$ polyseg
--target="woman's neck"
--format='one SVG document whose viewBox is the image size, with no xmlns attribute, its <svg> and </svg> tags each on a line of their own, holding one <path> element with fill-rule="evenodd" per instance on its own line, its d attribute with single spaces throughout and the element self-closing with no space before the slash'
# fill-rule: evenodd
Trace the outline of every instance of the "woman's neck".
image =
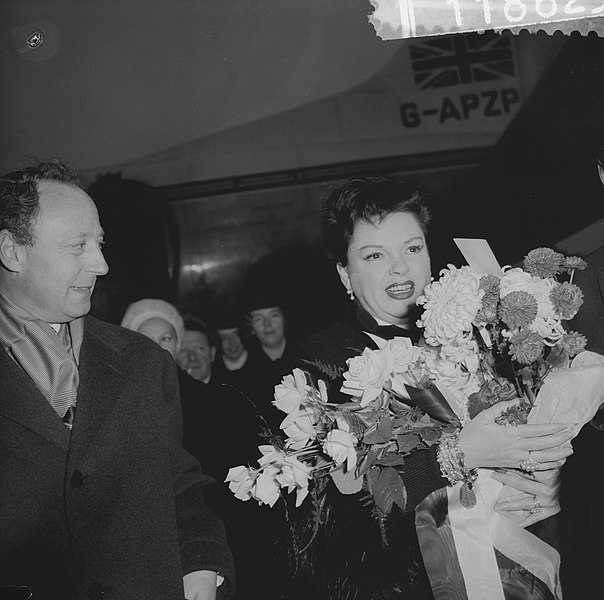
<svg viewBox="0 0 604 600">
<path fill-rule="evenodd" d="M 385 326 L 389 326 L 393 325 L 401 328 L 406 329 L 409 327 L 409 321 L 408 319 L 400 320 L 397 322 L 391 323 L 375 317 L 373 317 L 377 323 L 378 325 Z"/>
<path fill-rule="evenodd" d="M 284 338 L 279 345 L 273 347 L 269 347 L 261 345 L 263 351 L 270 359 L 274 361 L 280 359 L 283 355 L 286 345 L 286 339 Z"/>
<path fill-rule="evenodd" d="M 238 358 L 234 360 L 230 359 L 223 355 L 223 362 L 226 368 L 231 371 L 238 370 L 244 365 L 247 360 L 248 356 L 248 351 L 244 350 L 242 354 Z"/>
</svg>

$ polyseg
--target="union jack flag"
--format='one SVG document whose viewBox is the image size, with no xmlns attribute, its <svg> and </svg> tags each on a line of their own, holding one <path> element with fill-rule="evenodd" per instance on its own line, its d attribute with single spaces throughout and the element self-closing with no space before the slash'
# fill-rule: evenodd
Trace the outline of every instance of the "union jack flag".
<svg viewBox="0 0 604 600">
<path fill-rule="evenodd" d="M 460 34 L 449 36 L 445 36 L 409 43 L 409 49 L 415 84 L 421 89 L 434 88 L 497 80 L 515 76 L 515 66 L 511 43 L 508 37 L 496 34 Z"/>
</svg>

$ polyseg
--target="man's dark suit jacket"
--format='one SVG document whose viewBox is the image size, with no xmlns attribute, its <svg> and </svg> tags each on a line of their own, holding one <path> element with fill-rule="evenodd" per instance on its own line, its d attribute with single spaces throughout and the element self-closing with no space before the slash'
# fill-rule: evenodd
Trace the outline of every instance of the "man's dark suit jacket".
<svg viewBox="0 0 604 600">
<path fill-rule="evenodd" d="M 221 521 L 205 506 L 203 487 L 204 479 L 197 461 L 181 448 L 182 422 L 175 365 L 168 354 L 150 340 L 134 332 L 86 316 L 79 368 L 80 378 L 75 422 L 71 436 L 37 388 L 5 351 L 0 351 L 0 586 L 21 585 L 30 587 L 33 599 L 183 600 L 183 574 L 203 569 L 221 572 L 228 578 L 219 595 L 226 594 L 232 578 L 232 562 Z"/>
<path fill-rule="evenodd" d="M 564 543 L 562 557 L 562 581 L 565 600 L 583 599 L 597 596 L 596 590 L 601 588 L 601 566 L 604 553 L 604 486 L 602 482 L 602 472 L 604 461 L 604 410 L 600 409 L 590 424 L 585 425 L 573 443 L 574 453 L 567 461 L 562 470 L 561 504 L 564 527 Z M 574 281 L 583 291 L 584 302 L 577 315 L 570 323 L 570 328 L 585 335 L 588 341 L 586 349 L 604 354 L 604 245 L 586 257 L 588 265 L 587 270 L 575 272 Z"/>
</svg>

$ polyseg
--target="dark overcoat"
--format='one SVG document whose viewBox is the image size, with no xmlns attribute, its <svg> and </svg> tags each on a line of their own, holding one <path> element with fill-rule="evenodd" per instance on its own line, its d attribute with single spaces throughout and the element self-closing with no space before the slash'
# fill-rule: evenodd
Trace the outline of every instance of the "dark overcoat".
<svg viewBox="0 0 604 600">
<path fill-rule="evenodd" d="M 572 600 L 590 597 L 594 589 L 601 587 L 601 559 L 604 554 L 604 512 L 602 502 L 604 491 L 601 474 L 601 467 L 604 456 L 604 410 L 600 409 L 591 423 L 585 426 L 573 442 L 574 454 L 567 459 L 562 471 L 561 497 L 563 530 L 562 578 L 565 600 Z M 584 302 L 576 316 L 570 323 L 570 328 L 585 335 L 587 339 L 587 349 L 604 354 L 604 245 L 585 257 L 588 264 L 586 271 L 575 271 L 574 281 L 581 289 L 584 295 Z"/>
<path fill-rule="evenodd" d="M 232 563 L 222 523 L 204 503 L 204 479 L 197 461 L 181 448 L 182 422 L 175 365 L 168 354 L 150 340 L 134 332 L 86 316 L 79 365 L 80 380 L 75 421 L 71 435 L 30 379 L 3 350 L 0 354 L 0 589 L 17 584 L 31 588 L 32 599 L 183 600 L 183 574 L 202 569 L 220 571 L 228 577 L 219 595 L 227 594 L 232 578 Z"/>
</svg>

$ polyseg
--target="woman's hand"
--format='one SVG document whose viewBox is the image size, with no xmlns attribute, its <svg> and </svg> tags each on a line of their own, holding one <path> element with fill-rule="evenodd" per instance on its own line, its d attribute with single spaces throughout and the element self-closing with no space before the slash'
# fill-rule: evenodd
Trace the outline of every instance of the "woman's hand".
<svg viewBox="0 0 604 600">
<path fill-rule="evenodd" d="M 510 487 L 504 488 L 494 508 L 521 527 L 526 527 L 556 514 L 560 511 L 559 496 L 558 492 L 560 483 L 559 477 L 560 469 L 553 469 L 545 471 L 538 471 L 531 475 L 516 471 L 495 471 L 491 474 L 492 478 Z"/>
<path fill-rule="evenodd" d="M 550 424 L 500 425 L 494 421 L 503 411 L 517 404 L 517 399 L 498 403 L 483 411 L 465 425 L 459 434 L 459 442 L 464 455 L 464 462 L 467 469 L 479 467 L 502 468 L 522 468 L 520 463 L 529 460 L 536 461 L 535 470 L 548 470 L 560 467 L 564 461 L 573 451 L 570 442 L 574 435 L 574 428 L 566 424 Z"/>
</svg>

